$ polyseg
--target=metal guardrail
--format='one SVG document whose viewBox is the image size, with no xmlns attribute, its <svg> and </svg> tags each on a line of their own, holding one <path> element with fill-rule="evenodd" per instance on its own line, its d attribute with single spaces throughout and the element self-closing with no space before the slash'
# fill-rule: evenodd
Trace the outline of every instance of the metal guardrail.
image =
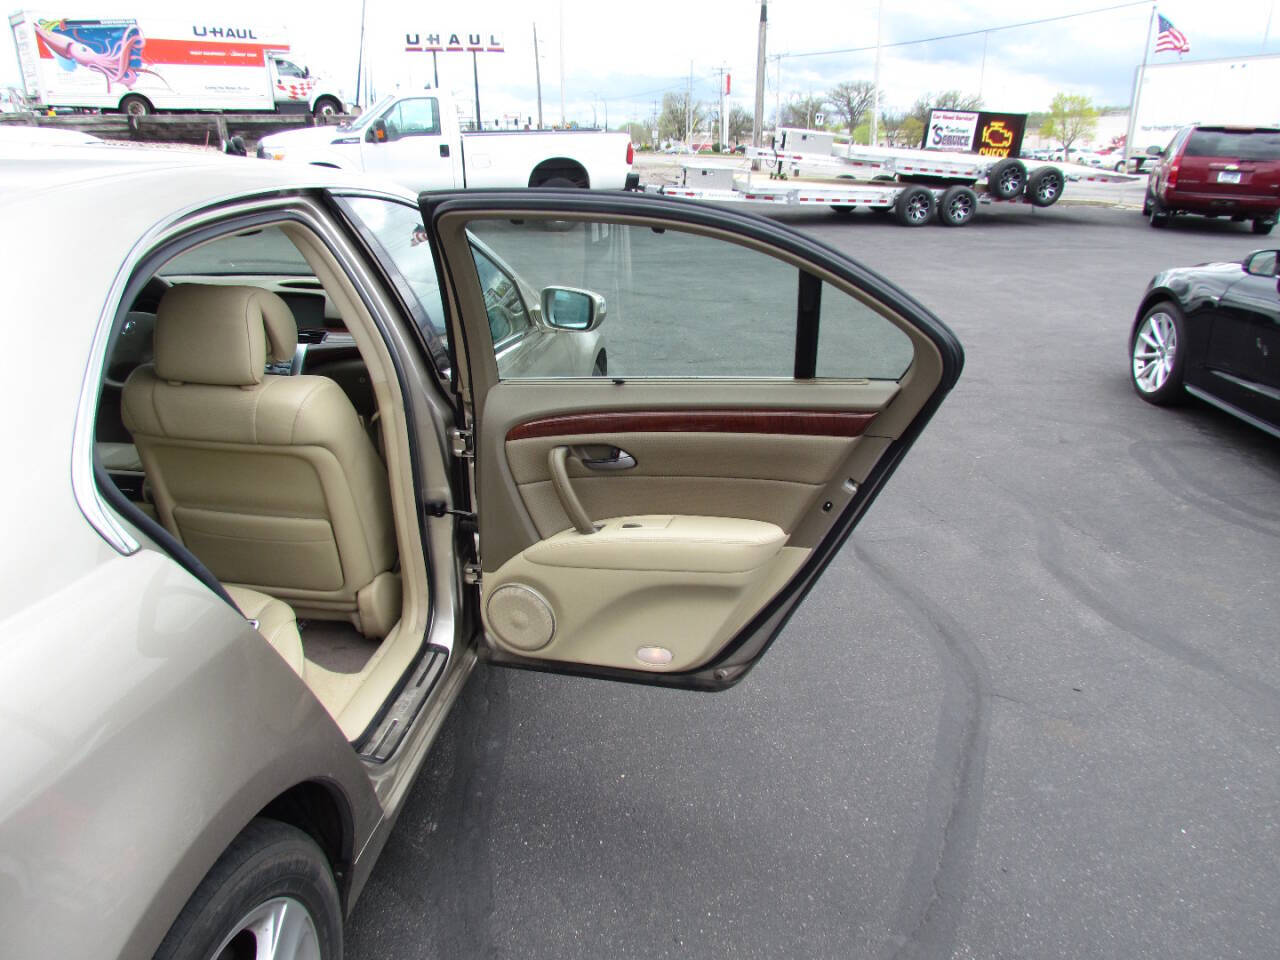
<svg viewBox="0 0 1280 960">
<path fill-rule="evenodd" d="M 128 116 L 121 114 L 62 114 L 51 116 L 34 113 L 0 114 L 0 123 L 26 125 L 76 131 L 110 140 L 141 142 L 183 143 L 219 147 L 233 136 L 241 136 L 251 152 L 258 139 L 276 132 L 303 127 L 335 125 L 351 118 L 344 116 L 315 117 L 308 113 L 292 114 L 156 114 L 141 116 Z"/>
</svg>

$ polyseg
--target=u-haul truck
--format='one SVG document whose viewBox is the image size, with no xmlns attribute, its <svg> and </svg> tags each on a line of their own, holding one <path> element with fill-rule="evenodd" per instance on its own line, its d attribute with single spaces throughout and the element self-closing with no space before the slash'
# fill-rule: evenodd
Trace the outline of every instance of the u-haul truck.
<svg viewBox="0 0 1280 960">
<path fill-rule="evenodd" d="M 340 89 L 293 58 L 283 29 L 232 20 L 228 21 L 72 18 L 22 11 L 9 16 L 27 99 L 36 107 L 99 109 L 141 115 L 159 110 L 248 112 L 255 111 L 341 113 L 346 106 Z"/>
</svg>

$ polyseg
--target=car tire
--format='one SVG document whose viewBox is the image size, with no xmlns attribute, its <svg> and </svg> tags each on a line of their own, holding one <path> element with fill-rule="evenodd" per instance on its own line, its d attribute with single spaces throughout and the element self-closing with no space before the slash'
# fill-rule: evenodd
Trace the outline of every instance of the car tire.
<svg viewBox="0 0 1280 960">
<path fill-rule="evenodd" d="M 210 870 L 179 915 L 155 954 L 157 960 L 202 960 L 240 956 L 318 957 L 324 960 L 342 960 L 342 913 L 337 888 L 327 859 L 312 838 L 296 828 L 274 820 L 255 819 L 239 834 Z M 258 950 L 260 937 L 276 936 L 280 945 L 296 944 L 293 952 Z"/>
<path fill-rule="evenodd" d="M 553 232 L 567 232 L 579 225 L 579 221 L 567 220 L 546 220 L 541 222 L 545 230 Z M 537 187 L 567 189 L 574 189 L 579 188 L 579 184 L 567 178 L 561 177 L 554 177 L 539 183 Z"/>
<path fill-rule="evenodd" d="M 335 98 L 327 96 L 323 96 L 317 100 L 313 110 L 314 117 L 329 117 L 338 115 L 342 113 L 342 106 Z"/>
<path fill-rule="evenodd" d="M 1032 173 L 1028 178 L 1025 192 L 1027 198 L 1032 205 L 1043 208 L 1051 206 L 1058 201 L 1062 195 L 1065 183 L 1065 178 L 1061 170 L 1055 167 L 1043 167 Z"/>
<path fill-rule="evenodd" d="M 943 194 L 938 206 L 938 217 L 941 223 L 947 226 L 956 227 L 964 226 L 971 222 L 976 212 L 978 201 L 977 194 L 968 186 L 956 185 L 948 188 Z"/>
<path fill-rule="evenodd" d="M 1254 219 L 1251 225 L 1252 233 L 1262 235 L 1270 234 L 1275 224 L 1275 220 L 1258 219 Z"/>
<path fill-rule="evenodd" d="M 898 195 L 893 208 L 894 217 L 900 225 L 911 227 L 923 226 L 931 220 L 935 211 L 935 204 L 933 192 L 924 186 L 912 186 L 906 188 Z"/>
<path fill-rule="evenodd" d="M 154 106 L 144 97 L 137 94 L 129 94 L 122 98 L 119 107 L 120 112 L 128 116 L 146 116 L 154 113 Z"/>
<path fill-rule="evenodd" d="M 1157 228 L 1163 228 L 1168 226 L 1172 218 L 1171 213 L 1156 196 L 1152 195 L 1150 201 L 1147 212 L 1151 226 Z"/>
<path fill-rule="evenodd" d="M 1143 217 L 1149 217 L 1152 209 L 1152 195 L 1149 188 L 1144 197 L 1142 212 Z"/>
<path fill-rule="evenodd" d="M 1143 400 L 1158 405 L 1170 405 L 1184 398 L 1183 374 L 1187 344 L 1184 319 L 1178 306 L 1170 301 L 1160 301 L 1151 306 L 1134 324 L 1129 341 L 1130 376 L 1134 389 Z"/>
<path fill-rule="evenodd" d="M 1021 161 L 1014 158 L 1006 158 L 993 166 L 989 171 L 987 177 L 987 191 L 998 199 L 1005 200 L 1014 199 L 1022 193 L 1027 183 L 1026 167 Z"/>
</svg>

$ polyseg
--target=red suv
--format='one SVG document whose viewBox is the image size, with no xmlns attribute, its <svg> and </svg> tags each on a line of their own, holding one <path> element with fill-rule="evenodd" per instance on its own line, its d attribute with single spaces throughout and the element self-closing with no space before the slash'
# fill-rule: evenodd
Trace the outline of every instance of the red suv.
<svg viewBox="0 0 1280 960">
<path fill-rule="evenodd" d="M 1165 149 L 1152 148 L 1147 152 L 1158 158 L 1150 173 L 1144 211 L 1153 227 L 1164 227 L 1176 213 L 1194 213 L 1212 217 L 1227 216 L 1238 222 L 1251 218 L 1253 233 L 1269 234 L 1280 210 L 1280 129 L 1196 125 L 1180 130 Z"/>
</svg>

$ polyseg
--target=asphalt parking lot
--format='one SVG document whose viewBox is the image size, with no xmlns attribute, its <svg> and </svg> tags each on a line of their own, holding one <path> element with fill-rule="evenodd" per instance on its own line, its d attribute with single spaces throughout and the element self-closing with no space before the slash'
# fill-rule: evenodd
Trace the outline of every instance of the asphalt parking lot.
<svg viewBox="0 0 1280 960">
<path fill-rule="evenodd" d="M 1166 266 L 1237 257 L 1272 240 L 1229 222 L 1190 221 L 1156 232 L 1134 211 L 1065 206 L 986 209 L 967 229 L 903 229 L 875 217 L 808 216 L 789 220 L 896 281 L 954 327 L 968 354 L 962 381 L 763 663 L 735 690 L 711 696 L 480 668 L 451 717 L 348 926 L 348 958 L 432 957 L 1197 958 L 1274 956 L 1280 937 L 1280 496 L 1280 442 L 1198 403 L 1167 411 L 1140 402 L 1126 378 L 1126 339 L 1136 303 L 1152 273 Z"/>
</svg>

